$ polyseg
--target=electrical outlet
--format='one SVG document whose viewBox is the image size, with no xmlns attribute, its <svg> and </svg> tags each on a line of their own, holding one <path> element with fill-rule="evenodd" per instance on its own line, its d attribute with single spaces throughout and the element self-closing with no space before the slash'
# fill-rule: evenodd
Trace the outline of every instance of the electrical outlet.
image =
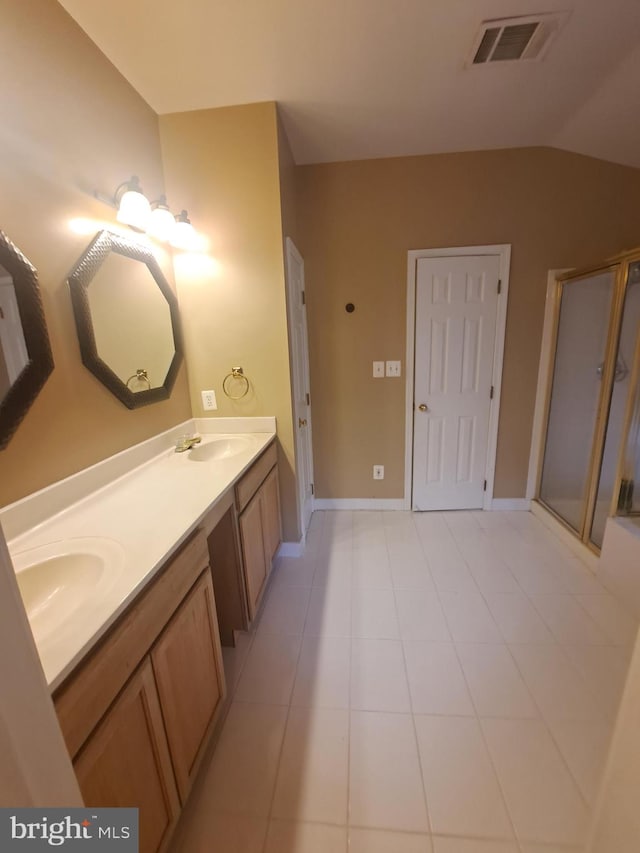
<svg viewBox="0 0 640 853">
<path fill-rule="evenodd" d="M 384 465 L 373 465 L 373 480 L 384 480 Z"/>
<path fill-rule="evenodd" d="M 401 361 L 386 361 L 386 377 L 401 377 Z"/>
<path fill-rule="evenodd" d="M 380 378 L 384 377 L 385 373 L 385 365 L 384 361 L 373 361 L 373 378 Z"/>
<path fill-rule="evenodd" d="M 202 402 L 204 410 L 217 410 L 217 406 L 216 395 L 214 390 L 204 390 L 201 392 Z"/>
</svg>

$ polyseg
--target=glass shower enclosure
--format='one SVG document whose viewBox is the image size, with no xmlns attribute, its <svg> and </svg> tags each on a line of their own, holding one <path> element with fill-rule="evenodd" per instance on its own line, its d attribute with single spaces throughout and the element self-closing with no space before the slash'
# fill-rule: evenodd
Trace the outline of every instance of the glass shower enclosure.
<svg viewBox="0 0 640 853">
<path fill-rule="evenodd" d="M 624 440 L 632 419 L 630 408 L 632 381 L 637 375 L 638 342 L 640 323 L 640 254 L 640 250 L 597 267 L 560 276 L 556 281 L 553 355 L 549 380 L 543 453 L 538 485 L 538 500 L 595 552 L 601 548 L 607 518 L 617 512 L 619 504 L 627 501 L 632 477 L 624 475 Z"/>
</svg>

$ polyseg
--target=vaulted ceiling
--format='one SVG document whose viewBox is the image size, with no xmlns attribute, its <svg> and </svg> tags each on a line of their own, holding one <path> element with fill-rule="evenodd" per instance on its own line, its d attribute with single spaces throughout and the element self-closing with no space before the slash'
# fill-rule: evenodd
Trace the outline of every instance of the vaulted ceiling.
<svg viewBox="0 0 640 853">
<path fill-rule="evenodd" d="M 536 145 L 555 146 L 640 168 L 640 0 L 393 0 L 98 0 L 59 0 L 67 10 L 148 103 L 160 114 L 268 100 L 278 101 L 297 163 L 306 163 Z M 552 11 L 570 11 L 570 16 L 541 62 L 500 63 L 468 68 L 467 59 L 482 20 Z"/>
</svg>

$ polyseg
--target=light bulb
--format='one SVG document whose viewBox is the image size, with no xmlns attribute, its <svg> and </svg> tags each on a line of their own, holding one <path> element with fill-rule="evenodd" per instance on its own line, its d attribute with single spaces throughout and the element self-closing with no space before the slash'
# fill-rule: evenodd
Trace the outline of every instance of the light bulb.
<svg viewBox="0 0 640 853">
<path fill-rule="evenodd" d="M 171 240 L 176 226 L 176 220 L 166 204 L 166 196 L 161 196 L 159 200 L 152 205 L 152 209 L 147 229 L 148 234 L 154 238 L 162 242 L 167 242 Z"/>
<path fill-rule="evenodd" d="M 183 250 L 191 250 L 197 247 L 197 235 L 190 221 L 186 210 L 182 210 L 175 218 L 175 223 L 173 233 L 171 239 L 171 245 L 175 248 Z"/>
</svg>

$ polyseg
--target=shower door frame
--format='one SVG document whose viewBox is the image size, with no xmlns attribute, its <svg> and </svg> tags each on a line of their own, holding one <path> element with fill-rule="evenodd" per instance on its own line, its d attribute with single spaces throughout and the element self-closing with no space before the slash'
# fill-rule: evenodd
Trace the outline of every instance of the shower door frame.
<svg viewBox="0 0 640 853">
<path fill-rule="evenodd" d="M 543 428 L 541 432 L 535 498 L 553 517 L 593 552 L 599 555 L 600 549 L 590 538 L 597 495 L 615 375 L 615 370 L 627 283 L 629 265 L 640 257 L 640 250 L 634 250 L 601 263 L 563 273 L 556 277 L 553 293 L 553 325 L 545 394 Z M 564 287 L 581 279 L 613 271 L 614 280 L 601 385 L 595 422 L 586 481 L 588 485 L 583 507 L 580 526 L 578 531 L 544 500 L 540 495 L 549 423 L 559 330 L 561 304 Z M 618 456 L 613 496 L 610 514 L 615 515 L 622 476 L 623 447 L 626 442 L 627 420 L 625 416 L 621 445 Z"/>
</svg>

